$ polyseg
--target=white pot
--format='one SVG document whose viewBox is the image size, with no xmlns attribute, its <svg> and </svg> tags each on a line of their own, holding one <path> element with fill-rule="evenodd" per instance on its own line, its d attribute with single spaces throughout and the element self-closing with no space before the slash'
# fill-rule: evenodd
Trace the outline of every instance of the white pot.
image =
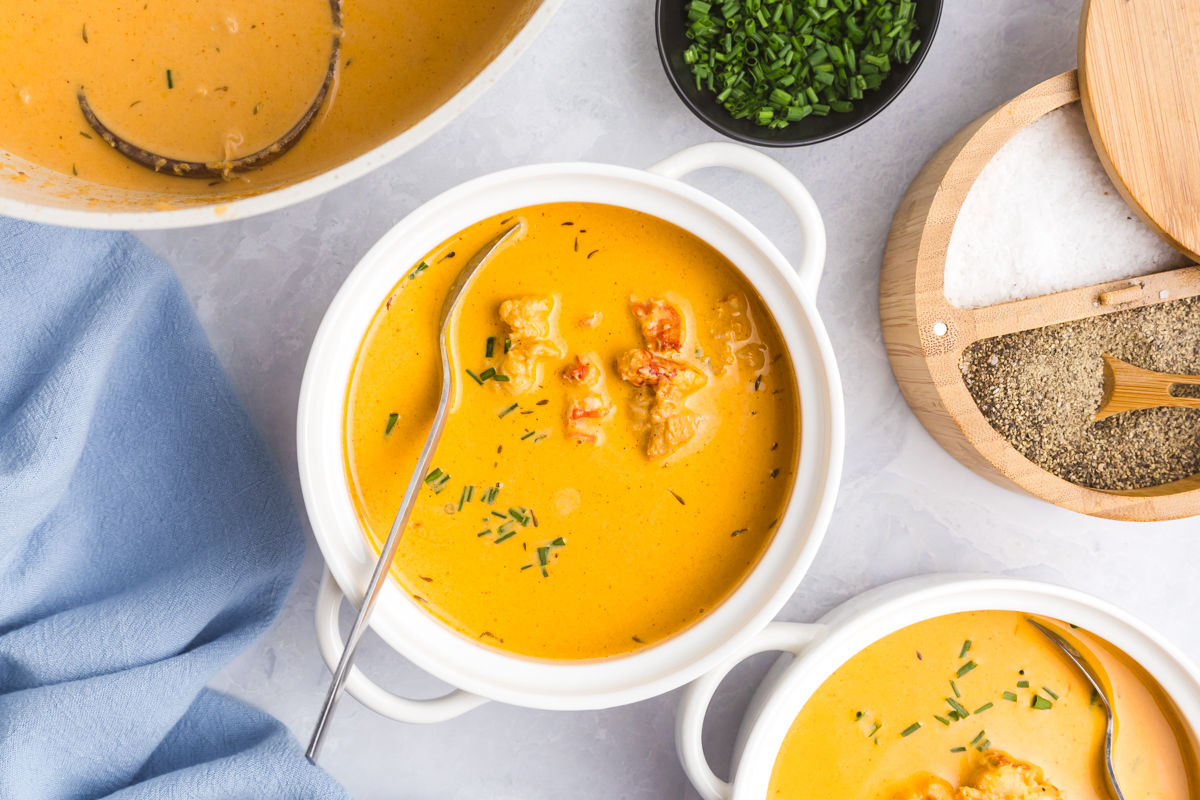
<svg viewBox="0 0 1200 800">
<path fill-rule="evenodd" d="M 354 180 L 408 152 L 448 124 L 496 82 L 528 48 L 562 5 L 563 0 L 543 0 L 517 33 L 474 79 L 420 122 L 372 150 L 312 178 L 236 200 L 210 195 L 188 194 L 186 181 L 180 182 L 183 189 L 177 196 L 135 191 L 100 186 L 32 164 L 0 148 L 0 163 L 29 176 L 22 184 L 12 180 L 0 180 L 0 215 L 54 225 L 78 228 L 129 230 L 169 229 L 204 225 L 241 219 L 280 209 L 316 197 Z M 103 196 L 105 201 L 93 207 L 90 196 Z M 162 211 L 164 200 L 177 208 Z"/>
<path fill-rule="evenodd" d="M 746 645 L 771 619 L 792 594 L 820 546 L 833 506 L 842 466 L 844 427 L 842 395 L 834 355 L 813 301 L 825 258 L 825 232 L 817 207 L 798 179 L 771 158 L 735 144 L 707 144 L 686 149 L 644 171 L 601 164 L 561 163 L 511 169 L 470 181 L 426 203 L 393 228 L 359 263 L 332 302 L 315 339 L 304 376 L 298 413 L 298 459 L 306 508 L 327 565 L 317 605 L 317 631 L 322 654 L 332 670 L 343 652 L 337 617 L 343 591 L 358 605 L 377 559 L 357 520 L 343 466 L 342 434 L 345 393 L 357 350 L 377 309 L 406 271 L 434 246 L 480 220 L 523 206 L 560 202 L 590 202 L 621 206 L 657 216 L 702 238 L 736 265 L 757 289 L 776 320 L 791 355 L 801 397 L 803 434 L 794 491 L 773 539 L 756 568 L 721 606 L 689 629 L 661 643 L 628 656 L 582 662 L 538 660 L 513 655 L 472 642 L 430 616 L 391 580 L 384 585 L 370 625 L 385 641 L 412 662 L 460 690 L 430 701 L 412 701 L 382 691 L 355 668 L 346 685 L 352 696 L 380 713 L 402 721 L 429 722 L 451 718 L 490 699 L 523 706 L 561 710 L 611 707 L 658 695 L 695 679 Z M 783 197 L 797 218 L 804 240 L 804 257 L 795 271 L 772 243 L 737 212 L 676 178 L 708 165 L 730 167 L 759 178 Z"/>
<path fill-rule="evenodd" d="M 767 797 L 771 774 L 785 737 L 800 710 L 829 676 L 865 647 L 898 630 L 937 616 L 980 610 L 1016 611 L 1055 618 L 1075 625 L 1108 641 L 1146 669 L 1174 702 L 1193 739 L 1200 728 L 1200 671 L 1182 652 L 1146 624 L 1116 606 L 1079 591 L 1047 583 L 1010 578 L 944 575 L 928 575 L 902 580 L 876 588 L 850 600 L 829 613 L 818 624 L 771 623 L 743 649 L 687 688 L 677 714 L 676 745 L 685 771 L 704 800 L 762 800 Z M 752 654 L 776 650 L 785 651 L 770 670 L 752 700 L 736 740 L 728 783 L 717 778 L 705 759 L 700 738 L 704 717 L 716 688 L 733 667 Z"/>
</svg>

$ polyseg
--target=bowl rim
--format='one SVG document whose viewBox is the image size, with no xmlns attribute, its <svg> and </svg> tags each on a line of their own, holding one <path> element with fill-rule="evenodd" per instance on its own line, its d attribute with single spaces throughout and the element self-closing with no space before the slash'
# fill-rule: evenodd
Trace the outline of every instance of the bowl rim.
<svg viewBox="0 0 1200 800">
<path fill-rule="evenodd" d="M 363 332 L 388 291 L 427 250 L 477 220 L 525 206 L 564 201 L 604 202 L 650 213 L 692 232 L 728 257 L 755 286 L 776 319 L 792 357 L 802 398 L 803 434 L 794 490 L 772 541 L 756 566 L 720 605 L 699 622 L 663 642 L 627 656 L 578 662 L 533 660 L 473 643 L 423 610 L 391 580 L 384 585 L 372 626 L 387 643 L 422 669 L 473 694 L 518 705 L 565 710 L 608 707 L 651 697 L 682 685 L 713 667 L 765 626 L 788 599 L 811 564 L 828 525 L 840 479 L 845 424 L 840 381 L 830 342 L 814 304 L 790 264 L 766 237 L 732 209 L 685 183 L 633 168 L 584 163 L 558 163 L 504 170 L 464 183 L 427 202 L 395 226 L 357 265 L 331 303 L 313 344 L 301 388 L 297 425 L 298 458 L 303 495 L 316 538 L 335 580 L 354 603 L 362 597 L 376 556 L 365 552 L 365 540 L 352 507 L 340 453 L 345 387 Z M 747 254 L 755 254 L 755 269 L 772 281 L 747 273 Z"/>
<path fill-rule="evenodd" d="M 202 226 L 245 219 L 292 206 L 344 186 L 393 161 L 425 142 L 464 112 L 509 70 L 533 43 L 562 6 L 566 0 L 541 0 L 512 37 L 473 78 L 414 125 L 350 160 L 310 177 L 229 202 L 216 201 L 197 206 L 156 211 L 124 211 L 71 209 L 0 197 L 0 215 L 33 222 L 83 229 L 114 230 L 159 230 Z M 40 171 L 47 168 L 31 165 Z"/>
<path fill-rule="evenodd" d="M 670 64 L 663 36 L 662 20 L 664 0 L 655 0 L 655 39 L 662 66 L 675 93 L 688 109 L 699 119 L 715 131 L 726 137 L 745 144 L 774 148 L 787 148 L 807 146 L 832 140 L 857 129 L 872 120 L 890 106 L 906 88 L 919 70 L 934 41 L 940 23 L 944 0 L 917 0 L 934 4 L 933 20 L 927 36 L 910 64 L 912 68 L 890 90 L 890 94 L 880 106 L 857 121 L 827 133 L 806 137 L 792 141 L 769 140 L 744 134 L 719 121 L 705 108 L 694 102 L 685 92 L 676 73 Z"/>
<path fill-rule="evenodd" d="M 1042 615 L 1073 623 L 1124 651 L 1156 680 L 1175 705 L 1194 742 L 1200 723 L 1200 671 L 1187 655 L 1155 629 L 1114 604 L 1090 594 L 1058 584 L 1013 577 L 970 574 L 935 574 L 917 576 L 882 585 L 852 598 L 829 612 L 817 624 L 822 630 L 799 656 L 782 655 L 755 697 L 740 729 L 731 767 L 733 800 L 758 800 L 767 796 L 771 772 L 785 737 L 797 714 L 830 675 L 864 648 L 895 631 L 932 618 L 965 611 L 988 610 L 1014 611 Z"/>
</svg>

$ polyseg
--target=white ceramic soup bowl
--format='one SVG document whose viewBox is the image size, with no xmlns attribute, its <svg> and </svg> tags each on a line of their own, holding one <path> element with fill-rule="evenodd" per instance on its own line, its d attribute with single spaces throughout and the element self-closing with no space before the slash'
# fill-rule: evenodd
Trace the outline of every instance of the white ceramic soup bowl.
<svg viewBox="0 0 1200 800">
<path fill-rule="evenodd" d="M 319 649 L 332 670 L 344 649 L 337 619 L 343 592 L 358 606 L 378 558 L 356 517 L 343 463 L 343 419 L 347 386 L 358 348 L 376 311 L 396 283 L 434 246 L 478 221 L 519 207 L 558 202 L 588 202 L 621 206 L 661 218 L 703 239 L 735 264 L 757 289 L 776 321 L 789 350 L 801 397 L 802 433 L 795 487 L 774 537 L 756 567 L 717 609 L 689 628 L 663 642 L 630 655 L 587 661 L 538 660 L 505 653 L 466 638 L 429 615 L 391 579 L 383 588 L 370 624 L 383 640 L 415 664 L 459 689 L 434 700 L 407 700 L 380 689 L 355 668 L 347 682 L 348 693 L 377 712 L 402 721 L 431 722 L 451 718 L 490 699 L 523 706 L 561 710 L 601 708 L 637 701 L 674 689 L 702 675 L 744 646 L 768 623 L 792 593 L 816 554 L 832 511 L 842 464 L 844 425 L 841 389 L 833 352 L 813 302 L 825 257 L 825 232 L 817 206 L 799 181 L 781 165 L 760 153 L 732 144 L 707 144 L 686 149 L 645 170 L 599 164 L 563 163 L 511 169 L 470 181 L 426 203 L 393 228 L 359 263 L 332 302 L 313 344 L 302 385 L 298 418 L 298 458 L 305 504 L 327 566 L 316 608 Z M 749 221 L 706 194 L 677 180 L 686 173 L 708 166 L 732 167 L 757 177 L 782 196 L 796 216 L 804 239 L 804 255 L 797 271 Z"/>
<path fill-rule="evenodd" d="M 387 164 L 423 142 L 463 112 L 490 87 L 495 84 L 535 40 L 562 5 L 564 0 L 530 0 L 525 19 L 508 42 L 474 78 L 422 120 L 384 143 L 337 166 L 312 177 L 247 196 L 201 195 L 188 193 L 186 180 L 177 196 L 105 187 L 47 169 L 0 149 L 0 178 L 9 178 L 0 182 L 0 215 L 47 224 L 79 228 L 127 230 L 171 229 L 226 222 L 277 210 L 326 193 Z M 26 176 L 20 182 L 11 179 L 20 173 Z M 94 204 L 92 198 L 103 199 Z"/>
<path fill-rule="evenodd" d="M 1079 591 L 1047 583 L 1011 578 L 930 574 L 884 585 L 847 601 L 814 624 L 774 622 L 724 663 L 689 686 L 678 710 L 676 734 L 677 750 L 686 772 L 704 800 L 761 800 L 767 797 L 772 770 L 785 737 L 800 710 L 828 677 L 860 651 L 891 633 L 927 619 L 962 612 L 984 610 L 1016 611 L 1055 618 L 1073 624 L 1108 641 L 1146 669 L 1172 700 L 1195 745 L 1196 730 L 1200 730 L 1200 671 L 1181 651 L 1140 620 L 1108 602 Z M 752 654 L 776 650 L 783 651 L 754 695 L 736 739 L 728 783 L 715 776 L 704 755 L 700 738 L 704 717 L 716 687 L 735 665 Z"/>
</svg>

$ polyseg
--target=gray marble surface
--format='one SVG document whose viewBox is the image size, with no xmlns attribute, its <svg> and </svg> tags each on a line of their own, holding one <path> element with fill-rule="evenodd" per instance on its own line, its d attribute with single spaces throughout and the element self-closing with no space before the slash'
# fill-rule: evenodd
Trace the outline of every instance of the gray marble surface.
<svg viewBox="0 0 1200 800">
<path fill-rule="evenodd" d="M 819 302 L 844 379 L 847 423 L 846 458 L 840 497 L 824 546 L 781 619 L 810 621 L 863 590 L 907 575 L 972 570 L 1067 584 L 1117 602 L 1169 636 L 1194 658 L 1199 658 L 1200 528 L 1196 521 L 1122 525 L 1081 516 L 994 487 L 948 456 L 917 423 L 896 386 L 882 345 L 877 306 L 878 273 L 888 226 L 907 184 L 942 142 L 978 115 L 1046 78 L 1074 67 L 1079 0 L 947 0 L 942 26 L 924 66 L 904 94 L 873 122 L 844 137 L 815 147 L 771 152 L 806 183 L 823 211 L 829 235 L 829 256 Z M 667 83 L 656 53 L 650 0 L 616 0 L 601 4 L 570 0 L 529 52 L 482 100 L 430 141 L 384 169 L 322 198 L 267 216 L 204 229 L 144 234 L 141 238 L 177 271 L 237 389 L 260 426 L 300 503 L 295 457 L 296 402 L 308 350 L 325 309 L 347 273 L 385 231 L 424 201 L 464 181 L 505 167 L 574 159 L 643 167 L 687 145 L 718 138 L 683 107 Z M 347 697 L 340 710 L 322 762 L 357 798 L 695 798 L 675 755 L 672 735 L 677 692 L 635 705 L 586 713 L 543 712 L 492 704 L 445 724 L 417 728 L 382 719 Z M 211 681 L 213 686 L 277 715 L 306 741 L 330 676 L 316 651 L 312 612 L 322 559 L 311 537 L 308 557 L 285 611 L 267 636 Z M 711 169 L 693 181 L 743 213 L 795 259 L 799 238 L 782 202 L 751 178 Z M 770 658 L 761 656 L 736 671 L 718 696 L 706 732 L 709 755 L 722 773 L 743 707 Z M 359 663 L 383 685 L 417 696 L 434 696 L 447 688 L 389 650 L 370 634 Z"/>
</svg>

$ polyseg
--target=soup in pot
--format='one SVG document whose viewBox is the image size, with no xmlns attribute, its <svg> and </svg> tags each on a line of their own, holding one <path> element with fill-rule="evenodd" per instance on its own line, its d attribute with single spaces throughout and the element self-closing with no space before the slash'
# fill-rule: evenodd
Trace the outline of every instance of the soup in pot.
<svg viewBox="0 0 1200 800">
<path fill-rule="evenodd" d="M 105 186 L 165 193 L 255 192 L 316 174 L 362 154 L 414 125 L 465 86 L 508 42 L 537 6 L 539 0 L 436 0 L 340 0 L 341 27 L 335 29 L 330 0 L 6 0 L 0 4 L 0 149 L 52 170 Z M 319 96 L 337 39 L 340 56 L 323 106 L 295 147 L 269 166 L 211 179 L 183 178 L 141 166 L 110 147 L 83 117 L 78 96 L 83 91 L 98 118 L 118 136 L 148 151 L 174 159 L 205 163 L 239 159 L 268 147 L 296 125 Z M 0 169 L 0 179 L 21 180 L 15 169 Z"/>
<path fill-rule="evenodd" d="M 412 268 L 382 303 L 360 348 L 348 390 L 344 433 L 347 476 L 362 525 L 376 547 L 385 539 L 437 407 L 440 388 L 437 330 L 447 290 L 466 262 L 505 229 L 525 219 L 525 235 L 486 264 L 464 301 L 456 339 L 454 407 L 397 556 L 393 575 L 422 608 L 476 642 L 522 655 L 550 659 L 587 659 L 622 655 L 670 637 L 711 613 L 745 579 L 771 541 L 790 495 L 799 449 L 799 400 L 792 365 L 778 328 L 753 287 L 727 259 L 698 238 L 656 217 L 608 205 L 561 203 L 526 208 L 480 222 L 438 246 Z"/>
<path fill-rule="evenodd" d="M 939 617 L 899 630 L 864 649 L 830 676 L 800 711 L 779 751 L 770 782 L 769 798 L 861 798 L 868 800 L 997 800 L 1012 798 L 1068 798 L 1072 800 L 1109 800 L 1102 758 L 1106 716 L 1089 683 L 1068 658 L 1028 621 L 1024 613 L 982 610 Z M 1117 723 L 1114 757 L 1116 776 L 1126 797 L 1186 800 L 1195 780 L 1195 757 L 1189 734 L 1164 692 L 1144 670 L 1103 640 L 1065 624 L 1041 620 L 1067 636 L 1094 666 L 1098 664 L 1111 687 Z"/>
</svg>

